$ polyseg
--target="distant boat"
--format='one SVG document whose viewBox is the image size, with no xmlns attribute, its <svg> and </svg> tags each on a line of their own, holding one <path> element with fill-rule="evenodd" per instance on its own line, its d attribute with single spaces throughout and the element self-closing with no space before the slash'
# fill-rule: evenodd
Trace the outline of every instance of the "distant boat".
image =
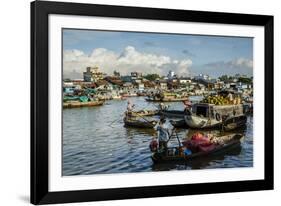
<svg viewBox="0 0 281 206">
<path fill-rule="evenodd" d="M 146 101 L 153 102 L 179 102 L 188 100 L 188 97 L 180 98 L 157 98 L 149 97 L 145 99 Z"/>
<path fill-rule="evenodd" d="M 63 104 L 63 108 L 72 108 L 83 107 L 87 107 L 100 106 L 104 104 L 104 101 L 90 101 L 86 102 L 72 101 L 67 101 L 69 102 L 64 102 Z"/>
<path fill-rule="evenodd" d="M 146 98 L 146 101 L 157 102 L 175 102 L 184 101 L 188 100 L 188 96 L 186 95 L 182 95 L 177 93 L 169 92 L 162 92 L 152 95 L 151 95 Z"/>
<path fill-rule="evenodd" d="M 137 93 L 126 93 L 122 94 L 122 97 L 137 97 L 138 96 Z"/>
<path fill-rule="evenodd" d="M 122 98 L 122 96 L 118 94 L 112 94 L 111 97 L 113 100 L 124 100 L 124 98 Z"/>
</svg>

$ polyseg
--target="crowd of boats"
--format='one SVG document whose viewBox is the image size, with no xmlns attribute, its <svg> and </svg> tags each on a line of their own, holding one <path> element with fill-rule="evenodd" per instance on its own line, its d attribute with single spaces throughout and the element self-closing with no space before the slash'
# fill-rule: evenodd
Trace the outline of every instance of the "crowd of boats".
<svg viewBox="0 0 281 206">
<path fill-rule="evenodd" d="M 235 132 L 238 129 L 246 126 L 247 120 L 247 116 L 252 114 L 253 110 L 253 104 L 251 96 L 246 98 L 236 94 L 232 91 L 223 90 L 218 92 L 206 95 L 199 101 L 191 101 L 187 92 L 167 92 L 161 91 L 121 95 L 117 94 L 113 95 L 109 98 L 102 98 L 95 94 L 80 95 L 74 96 L 65 95 L 63 99 L 63 108 L 87 107 L 92 106 L 102 106 L 106 100 L 111 99 L 125 100 L 133 96 L 146 96 L 145 100 L 155 105 L 155 109 L 151 110 L 142 109 L 137 111 L 131 108 L 126 111 L 123 119 L 125 127 L 153 129 L 157 125 L 160 118 L 167 118 L 168 122 L 175 128 L 191 129 L 202 130 L 220 130 L 224 132 L 232 131 L 226 135 L 209 137 L 201 133 L 196 133 L 188 142 L 180 140 L 175 129 L 169 137 L 178 139 L 178 145 L 165 148 L 161 148 L 155 139 L 151 142 L 150 146 L 152 154 L 151 156 L 154 163 L 169 161 L 186 161 L 203 156 L 215 154 L 226 151 L 240 145 L 243 135 Z M 182 102 L 183 106 L 181 110 L 170 109 L 168 105 L 172 102 Z M 132 102 L 128 101 L 129 105 Z"/>
<path fill-rule="evenodd" d="M 253 105 L 250 106 L 244 102 L 242 103 L 241 97 L 237 96 L 236 97 L 230 92 L 223 91 L 222 93 L 218 93 L 215 95 L 207 96 L 200 101 L 196 102 L 191 102 L 187 96 L 183 99 L 182 97 L 180 98 L 183 103 L 183 110 L 171 110 L 166 102 L 169 102 L 158 99 L 148 100 L 158 102 L 155 110 L 143 110 L 135 111 L 132 109 L 126 110 L 124 119 L 123 119 L 125 127 L 146 128 L 155 128 L 160 118 L 167 118 L 170 124 L 175 128 L 194 129 L 198 131 L 202 130 L 203 131 L 192 136 L 189 143 L 180 140 L 175 129 L 171 133 L 169 138 L 176 138 L 178 141 L 178 145 L 165 148 L 161 148 L 159 142 L 154 139 L 151 143 L 152 160 L 156 163 L 168 161 L 187 161 L 196 158 L 216 154 L 230 150 L 240 145 L 243 136 L 241 133 L 237 133 L 236 130 L 246 127 L 247 120 L 247 116 L 252 114 L 253 110 Z M 206 136 L 204 130 L 221 130 L 220 136 Z M 177 97 L 174 97 L 173 101 L 178 101 Z M 158 94 L 157 98 L 162 98 Z M 155 116 L 155 118 L 147 118 L 151 117 Z"/>
</svg>

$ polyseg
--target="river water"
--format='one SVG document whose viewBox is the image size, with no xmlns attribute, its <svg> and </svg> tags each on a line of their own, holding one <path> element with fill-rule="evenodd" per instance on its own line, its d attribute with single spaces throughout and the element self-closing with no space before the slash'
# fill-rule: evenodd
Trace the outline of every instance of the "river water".
<svg viewBox="0 0 281 206">
<path fill-rule="evenodd" d="M 154 165 L 150 157 L 151 153 L 149 148 L 149 144 L 153 136 L 156 136 L 156 132 L 152 129 L 125 128 L 123 124 L 123 114 L 126 109 L 127 101 L 121 100 L 111 100 L 105 102 L 104 106 L 96 107 L 90 107 L 67 109 L 63 109 L 63 176 L 76 175 L 83 175 L 113 173 L 145 172 L 152 171 L 184 170 L 197 169 L 223 168 L 246 167 L 253 167 L 253 118 L 249 115 L 246 128 L 235 132 L 243 133 L 245 137 L 240 147 L 223 155 L 198 159 L 188 163 L 180 163 L 158 164 Z M 147 102 L 143 97 L 134 97 L 129 99 L 136 105 L 135 109 L 155 109 L 155 104 Z M 183 129 L 176 129 L 181 140 L 191 137 L 195 130 Z M 170 109 L 183 109 L 183 104 L 179 102 L 177 103 L 170 103 Z M 170 145 L 177 145 L 177 139 L 170 141 Z M 219 133 L 219 131 L 214 130 L 206 132 Z M 156 119 L 160 117 L 149 117 Z"/>
</svg>

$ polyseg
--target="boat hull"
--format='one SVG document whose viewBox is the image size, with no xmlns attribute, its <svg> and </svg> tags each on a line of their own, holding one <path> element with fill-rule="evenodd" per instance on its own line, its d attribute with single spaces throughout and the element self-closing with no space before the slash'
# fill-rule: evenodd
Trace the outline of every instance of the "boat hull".
<svg viewBox="0 0 281 206">
<path fill-rule="evenodd" d="M 151 102 L 179 102 L 186 101 L 189 99 L 187 98 L 178 98 L 172 99 L 166 98 L 168 99 L 151 99 L 147 98 L 144 100 Z"/>
<path fill-rule="evenodd" d="M 137 112 L 135 111 L 131 112 L 131 116 L 135 117 L 144 116 L 153 116 L 158 114 L 159 113 L 158 110 L 148 110 L 144 111 L 137 111 Z"/>
<path fill-rule="evenodd" d="M 185 121 L 188 126 L 189 127 L 193 129 L 208 129 L 217 128 L 221 126 L 222 124 L 222 122 L 218 121 L 215 119 L 211 119 L 203 117 L 201 117 L 193 115 L 187 115 L 185 116 L 184 117 Z"/>
<path fill-rule="evenodd" d="M 185 113 L 184 111 L 176 110 L 161 110 L 163 111 L 159 111 L 159 114 L 164 116 L 167 117 L 172 117 L 184 119 Z"/>
<path fill-rule="evenodd" d="M 222 128 L 226 131 L 229 131 L 237 129 L 242 127 L 246 125 L 247 121 L 247 119 L 246 115 L 242 115 L 234 116 L 229 118 L 225 121 L 224 122 L 216 120 L 217 119 L 211 119 L 203 117 L 199 117 L 194 115 L 188 115 L 184 116 L 185 121 L 189 128 L 196 129 L 209 129 Z"/>
<path fill-rule="evenodd" d="M 183 120 L 173 121 L 171 121 L 171 124 L 176 128 L 188 128 L 187 124 L 186 124 L 185 120 L 181 119 Z"/>
<path fill-rule="evenodd" d="M 242 115 L 234 117 L 233 117 L 225 121 L 223 125 L 223 129 L 226 131 L 229 131 L 234 130 L 238 128 L 241 128 L 245 126 L 247 122 L 247 118 L 246 115 Z"/>
<path fill-rule="evenodd" d="M 141 121 L 137 120 L 131 120 L 124 118 L 124 126 L 127 127 L 142 128 L 153 128 L 156 124 L 157 122 L 156 121 L 146 122 Z"/>
<path fill-rule="evenodd" d="M 88 102 L 67 102 L 63 103 L 63 108 L 72 108 L 87 107 L 100 106 L 104 104 L 104 101 L 90 101 Z"/>
</svg>

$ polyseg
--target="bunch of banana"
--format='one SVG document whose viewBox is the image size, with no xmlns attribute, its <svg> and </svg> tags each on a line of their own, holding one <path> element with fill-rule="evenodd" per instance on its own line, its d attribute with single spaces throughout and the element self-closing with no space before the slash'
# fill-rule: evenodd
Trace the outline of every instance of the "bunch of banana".
<svg viewBox="0 0 281 206">
<path fill-rule="evenodd" d="M 225 105 L 230 104 L 230 102 L 228 98 L 227 97 L 225 98 L 222 96 L 216 95 L 218 96 L 208 96 L 204 98 L 202 102 L 204 103 L 208 103 L 218 105 Z"/>
</svg>

